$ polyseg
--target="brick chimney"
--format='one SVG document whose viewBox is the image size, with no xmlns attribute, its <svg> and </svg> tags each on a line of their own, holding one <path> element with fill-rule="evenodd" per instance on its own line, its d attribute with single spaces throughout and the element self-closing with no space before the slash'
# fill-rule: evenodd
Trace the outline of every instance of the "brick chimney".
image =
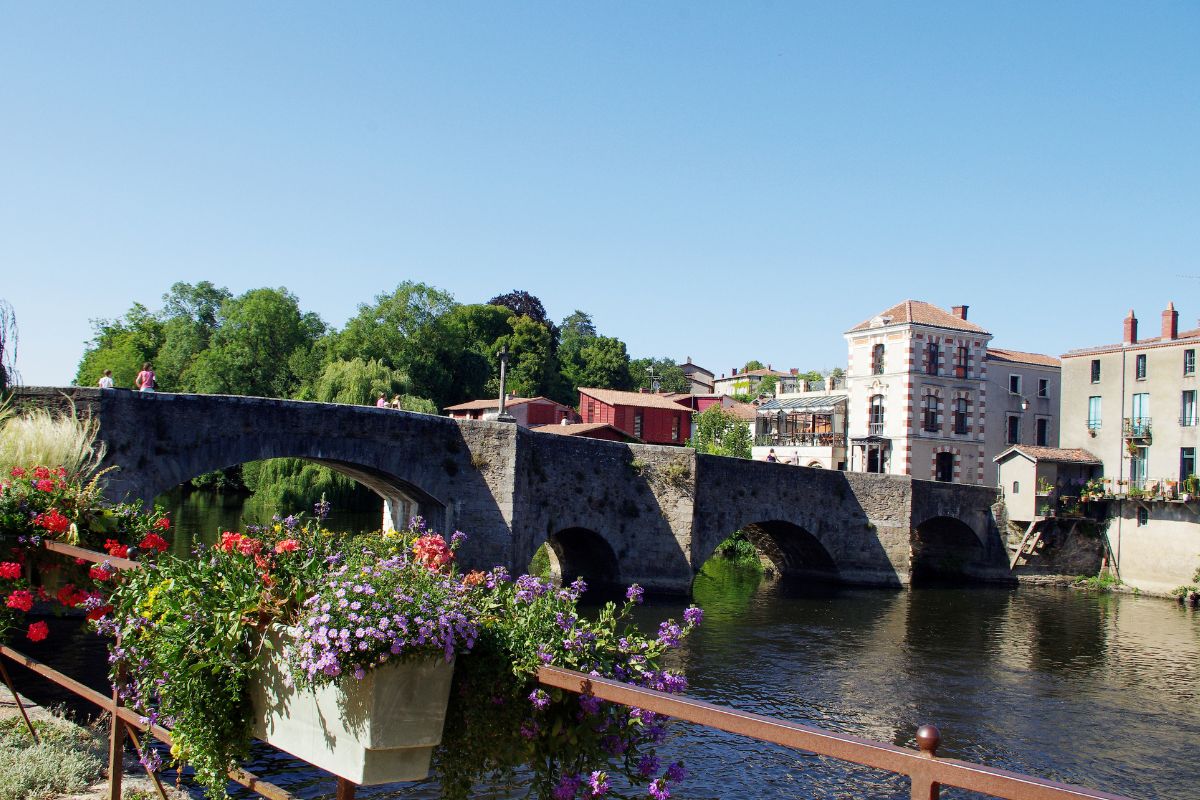
<svg viewBox="0 0 1200 800">
<path fill-rule="evenodd" d="M 965 305 L 952 306 L 952 315 L 962 320 L 967 320 L 969 306 Z"/>
<path fill-rule="evenodd" d="M 1124 321 L 1123 332 L 1123 344 L 1132 344 L 1137 343 L 1138 321 L 1132 308 Z"/>
<path fill-rule="evenodd" d="M 736 368 L 731 368 L 731 377 L 734 376 L 738 375 L 738 368 L 734 367 Z"/>
<path fill-rule="evenodd" d="M 1173 340 L 1178 338 L 1178 313 L 1174 307 L 1173 302 L 1169 302 L 1167 309 L 1162 314 L 1162 331 L 1161 335 L 1163 340 Z"/>
</svg>

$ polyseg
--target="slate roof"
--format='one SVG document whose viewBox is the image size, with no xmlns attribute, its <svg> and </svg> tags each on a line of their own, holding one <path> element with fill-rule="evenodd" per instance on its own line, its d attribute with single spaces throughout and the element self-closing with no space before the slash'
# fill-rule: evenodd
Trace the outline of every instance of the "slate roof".
<svg viewBox="0 0 1200 800">
<path fill-rule="evenodd" d="M 1010 453 L 1017 452 L 1035 461 L 1044 461 L 1064 463 L 1074 463 L 1094 465 L 1101 465 L 1102 461 L 1098 457 L 1086 450 L 1077 448 L 1059 448 L 1025 445 L 1014 445 L 996 456 L 992 461 L 999 461 Z"/>
<path fill-rule="evenodd" d="M 961 319 L 953 314 L 929 303 L 917 300 L 905 300 L 851 328 L 848 333 L 871 328 L 871 321 L 876 317 L 890 317 L 891 321 L 886 325 L 893 325 L 909 323 L 986 334 L 990 332 L 971 322 Z"/>
<path fill-rule="evenodd" d="M 686 407 L 662 394 L 632 392 L 595 388 L 589 388 L 579 387 L 580 395 L 585 395 L 611 406 L 622 405 L 635 407 L 668 409 L 677 411 L 686 410 Z"/>
<path fill-rule="evenodd" d="M 1062 367 L 1059 359 L 1052 356 L 998 348 L 989 346 L 987 352 L 987 359 L 992 360 L 1052 367 Z"/>
</svg>

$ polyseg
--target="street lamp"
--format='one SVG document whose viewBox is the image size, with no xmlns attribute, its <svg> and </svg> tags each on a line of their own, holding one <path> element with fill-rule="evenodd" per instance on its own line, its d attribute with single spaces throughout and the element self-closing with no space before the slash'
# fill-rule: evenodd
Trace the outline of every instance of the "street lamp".
<svg viewBox="0 0 1200 800">
<path fill-rule="evenodd" d="M 502 422 L 516 422 L 515 417 L 506 412 L 506 391 L 507 367 L 509 356 L 506 345 L 501 348 L 498 354 L 500 362 L 500 373 L 499 406 L 497 417 L 497 421 Z"/>
</svg>

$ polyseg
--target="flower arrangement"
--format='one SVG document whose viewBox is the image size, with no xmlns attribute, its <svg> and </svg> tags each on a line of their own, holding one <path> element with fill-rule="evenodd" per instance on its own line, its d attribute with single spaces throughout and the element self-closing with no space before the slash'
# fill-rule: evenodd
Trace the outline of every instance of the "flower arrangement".
<svg viewBox="0 0 1200 800">
<path fill-rule="evenodd" d="M 163 535 L 170 529 L 170 521 L 158 511 L 144 513 L 139 504 L 107 506 L 102 502 L 97 478 L 85 483 L 69 476 L 64 468 L 35 465 L 12 468 L 0 482 L 0 604 L 0 642 L 24 627 L 26 639 L 36 642 L 46 639 L 50 630 L 44 621 L 24 622 L 37 601 L 61 608 L 83 607 L 92 620 L 103 616 L 107 609 L 105 587 L 116 572 L 106 565 L 94 566 L 46 552 L 42 546 L 43 541 L 59 541 L 105 550 L 111 555 L 122 557 L 154 556 L 168 548 Z"/>
<path fill-rule="evenodd" d="M 660 668 L 657 660 L 701 622 L 700 609 L 688 609 L 683 623 L 664 622 L 655 638 L 643 636 L 627 620 L 642 591 L 633 586 L 621 608 L 609 603 L 590 619 L 576 609 L 583 581 L 561 589 L 528 575 L 512 579 L 503 568 L 459 574 L 453 559 L 463 533 L 444 539 L 415 518 L 408 530 L 336 538 L 321 527 L 321 508 L 315 519 L 287 518 L 267 527 L 223 534 L 219 542 L 188 560 L 168 557 L 121 580 L 114 590 L 112 619 L 100 627 L 121 637 L 111 650 L 113 680 L 126 702 L 173 729 L 173 758 L 190 764 L 210 796 L 224 795 L 226 771 L 244 756 L 250 740 L 251 711 L 247 688 L 262 648 L 274 647 L 263 631 L 270 625 L 289 626 L 282 648 L 293 678 L 300 687 L 363 679 L 372 669 L 388 661 L 457 656 L 443 746 L 434 753 L 435 768 L 448 797 L 467 797 L 483 782 L 505 780 L 521 767 L 532 771 L 534 793 L 545 798 L 601 797 L 622 779 L 660 798 L 684 775 L 682 764 L 660 765 L 653 750 L 664 734 L 662 720 L 646 712 L 600 702 L 596 698 L 537 688 L 535 673 L 545 663 L 670 691 L 682 690 L 684 678 Z M 153 750 L 142 755 L 155 768 Z"/>
</svg>

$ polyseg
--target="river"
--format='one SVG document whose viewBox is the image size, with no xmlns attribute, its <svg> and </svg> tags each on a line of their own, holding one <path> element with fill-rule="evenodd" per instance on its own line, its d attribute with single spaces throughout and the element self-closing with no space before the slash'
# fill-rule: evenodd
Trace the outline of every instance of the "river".
<svg viewBox="0 0 1200 800">
<path fill-rule="evenodd" d="M 917 726 L 934 722 L 943 732 L 940 754 L 1141 798 L 1193 798 L 1200 794 L 1194 751 L 1200 743 L 1200 615 L 1164 600 L 1124 595 L 1100 595 L 1055 588 L 924 588 L 908 591 L 823 587 L 788 581 L 766 581 L 726 562 L 712 561 L 695 581 L 695 601 L 705 609 L 705 622 L 673 657 L 697 698 L 911 748 Z M 694 726 L 676 724 L 663 756 L 685 760 L 691 777 L 672 793 L 677 798 L 786 797 L 908 797 L 907 780 Z M 331 796 L 334 782 L 263 746 L 250 769 L 306 797 Z M 435 798 L 437 785 L 428 783 L 359 789 L 361 798 Z M 665 616 L 680 616 L 685 603 L 654 599 L 639 610 L 639 621 L 652 631 Z M 179 525 L 192 513 L 205 531 L 234 526 L 236 518 L 203 516 L 190 498 L 174 514 Z"/>
</svg>

